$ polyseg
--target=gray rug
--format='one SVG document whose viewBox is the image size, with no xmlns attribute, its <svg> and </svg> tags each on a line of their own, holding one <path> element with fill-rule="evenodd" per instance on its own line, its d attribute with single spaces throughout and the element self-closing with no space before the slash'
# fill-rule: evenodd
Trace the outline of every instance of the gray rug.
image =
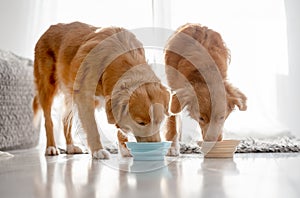
<svg viewBox="0 0 300 198">
<path fill-rule="evenodd" d="M 262 139 L 254 138 L 249 137 L 241 140 L 240 144 L 237 147 L 236 153 L 270 153 L 279 152 L 281 153 L 286 152 L 300 152 L 300 139 L 290 136 L 282 136 L 280 137 L 270 138 L 266 138 Z M 198 145 L 194 144 L 189 144 L 181 143 L 180 153 L 184 154 L 195 153 L 202 153 L 200 152 L 200 148 Z"/>
<path fill-rule="evenodd" d="M 274 153 L 279 152 L 277 153 L 292 152 L 300 152 L 300 139 L 297 138 L 292 136 L 280 136 L 282 137 L 269 138 L 261 139 L 248 137 L 248 138 L 243 139 L 237 147 L 236 153 Z M 183 154 L 194 154 L 201 153 L 200 148 L 197 144 L 180 143 L 180 153 Z M 118 152 L 117 146 L 113 145 L 109 145 L 111 146 L 106 146 L 106 148 L 109 152 L 113 154 L 117 154 Z"/>
</svg>

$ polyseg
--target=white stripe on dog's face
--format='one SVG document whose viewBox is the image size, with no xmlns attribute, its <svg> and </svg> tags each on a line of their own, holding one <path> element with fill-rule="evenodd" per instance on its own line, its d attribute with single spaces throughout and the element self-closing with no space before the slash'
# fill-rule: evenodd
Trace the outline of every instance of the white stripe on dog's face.
<svg viewBox="0 0 300 198">
<path fill-rule="evenodd" d="M 120 118 L 118 121 L 118 126 L 123 130 L 127 132 L 132 132 L 134 136 L 138 137 L 137 140 L 144 141 L 160 141 L 160 136 L 155 134 L 159 134 L 162 127 L 166 119 L 169 105 L 169 92 L 158 83 L 148 83 L 139 87 L 131 94 L 128 105 L 121 114 Z"/>
</svg>

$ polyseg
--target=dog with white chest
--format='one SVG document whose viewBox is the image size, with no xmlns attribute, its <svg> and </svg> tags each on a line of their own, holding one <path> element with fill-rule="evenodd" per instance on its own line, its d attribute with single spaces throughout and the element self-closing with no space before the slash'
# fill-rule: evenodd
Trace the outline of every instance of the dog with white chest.
<svg viewBox="0 0 300 198">
<path fill-rule="evenodd" d="M 198 122 L 201 129 L 202 136 L 204 141 L 222 141 L 223 126 L 225 121 L 236 106 L 242 111 L 247 110 L 247 97 L 237 88 L 230 83 L 227 78 L 227 73 L 228 63 L 230 59 L 230 53 L 225 44 L 220 34 L 213 30 L 199 24 L 185 24 L 177 29 L 177 30 L 169 39 L 165 48 L 165 67 L 168 83 L 172 90 L 177 94 L 172 96 L 171 108 L 171 112 L 175 114 L 180 113 L 183 109 L 187 110 L 192 119 Z M 179 155 L 179 142 L 178 120 L 176 115 L 173 115 L 168 118 L 167 125 L 167 132 L 166 139 L 174 142 L 168 155 Z"/>
<path fill-rule="evenodd" d="M 109 154 L 103 147 L 96 123 L 94 114 L 95 108 L 103 106 L 106 111 L 108 122 L 115 125 L 118 129 L 118 137 L 120 149 L 123 156 L 130 156 L 125 144 L 128 139 L 126 133 L 132 132 L 136 139 L 143 142 L 160 141 L 159 130 L 168 113 L 170 93 L 161 83 L 146 61 L 143 46 L 131 32 L 123 28 L 114 27 L 104 28 L 99 28 L 78 22 L 67 24 L 59 24 L 51 26 L 41 37 L 37 43 L 35 49 L 34 71 L 36 94 L 33 103 L 33 109 L 36 115 L 39 109 L 43 110 L 47 140 L 46 155 L 59 155 L 53 134 L 53 125 L 51 115 L 51 109 L 54 97 L 59 93 L 63 93 L 64 97 L 65 109 L 63 120 L 64 131 L 67 147 L 67 154 L 82 153 L 80 148 L 74 145 L 71 132 L 75 106 L 83 129 L 87 135 L 87 142 L 94 158 L 103 159 L 109 159 Z M 105 98 L 105 104 L 100 104 L 95 98 L 99 96 Z"/>
</svg>

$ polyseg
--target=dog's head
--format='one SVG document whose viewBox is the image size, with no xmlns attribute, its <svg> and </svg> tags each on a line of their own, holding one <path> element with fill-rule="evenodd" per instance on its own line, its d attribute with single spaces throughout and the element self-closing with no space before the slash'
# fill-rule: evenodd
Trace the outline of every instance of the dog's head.
<svg viewBox="0 0 300 198">
<path fill-rule="evenodd" d="M 190 114 L 191 118 L 192 118 L 198 122 L 202 132 L 202 136 L 204 140 L 209 141 L 218 141 L 222 140 L 222 132 L 224 123 L 230 114 L 235 108 L 237 106 L 241 111 L 245 111 L 247 108 L 246 102 L 247 98 L 241 91 L 234 87 L 229 83 L 225 82 L 223 87 L 218 90 L 210 90 L 206 83 L 198 83 L 194 84 L 192 88 L 186 88 L 178 90 L 177 94 L 172 96 L 171 113 L 178 113 L 186 108 Z M 211 94 L 215 94 L 214 98 Z"/>
<path fill-rule="evenodd" d="M 106 98 L 106 111 L 109 123 L 114 124 L 125 132 L 132 132 L 136 138 L 138 142 L 153 142 L 160 141 L 160 129 L 165 119 L 168 114 L 169 108 L 170 94 L 166 87 L 163 86 L 152 71 L 149 65 L 141 65 L 137 66 L 125 73 L 116 85 L 111 97 Z"/>
</svg>

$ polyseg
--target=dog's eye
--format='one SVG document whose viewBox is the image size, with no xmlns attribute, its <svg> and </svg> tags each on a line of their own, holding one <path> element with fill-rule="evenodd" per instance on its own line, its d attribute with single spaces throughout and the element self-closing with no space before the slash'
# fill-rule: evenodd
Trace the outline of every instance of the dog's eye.
<svg viewBox="0 0 300 198">
<path fill-rule="evenodd" d="M 203 117 L 200 117 L 199 120 L 203 122 L 205 121 Z"/>
<path fill-rule="evenodd" d="M 224 118 L 224 116 L 222 116 L 221 115 L 220 120 L 223 120 Z"/>
<path fill-rule="evenodd" d="M 144 122 L 138 122 L 139 125 L 144 126 L 147 124 Z"/>
</svg>

